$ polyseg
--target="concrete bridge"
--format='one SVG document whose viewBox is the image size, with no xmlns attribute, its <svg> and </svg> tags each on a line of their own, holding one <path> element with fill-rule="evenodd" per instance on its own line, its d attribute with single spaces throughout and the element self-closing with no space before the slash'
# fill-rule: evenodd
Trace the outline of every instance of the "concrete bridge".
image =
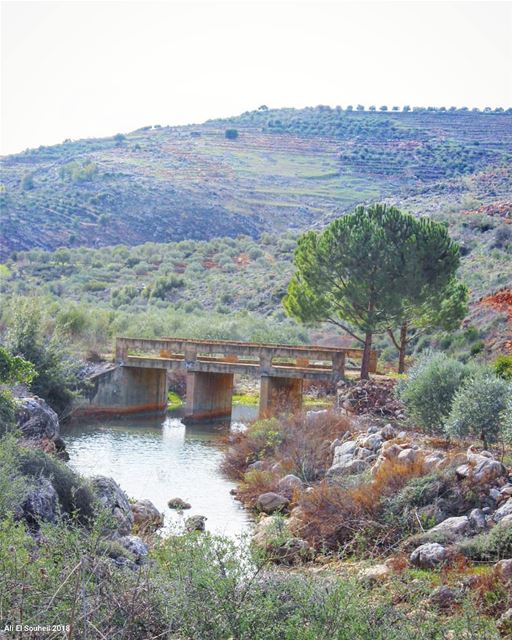
<svg viewBox="0 0 512 640">
<path fill-rule="evenodd" d="M 225 417 L 231 415 L 234 374 L 248 374 L 260 377 L 260 416 L 270 415 L 280 410 L 293 411 L 302 407 L 303 380 L 328 380 L 337 381 L 344 378 L 351 361 L 362 359 L 362 350 L 313 346 L 299 346 L 212 340 L 196 340 L 176 338 L 149 339 L 117 337 L 114 366 L 92 378 L 93 387 L 87 400 L 77 411 L 82 414 L 162 413 L 166 411 L 168 390 L 167 371 L 184 370 L 187 374 L 187 386 L 185 416 L 190 422 Z M 371 351 L 370 372 L 376 372 L 377 352 Z"/>
</svg>

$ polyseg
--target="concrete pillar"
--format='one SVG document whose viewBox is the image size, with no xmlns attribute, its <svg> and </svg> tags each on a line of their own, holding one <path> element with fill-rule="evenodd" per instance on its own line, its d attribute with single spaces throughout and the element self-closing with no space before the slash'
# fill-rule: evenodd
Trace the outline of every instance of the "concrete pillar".
<svg viewBox="0 0 512 640">
<path fill-rule="evenodd" d="M 222 418 L 227 418 L 231 416 L 232 406 L 233 380 L 234 374 L 228 373 L 187 372 L 187 388 L 185 417 L 188 422 Z"/>
<path fill-rule="evenodd" d="M 334 376 L 336 380 L 340 380 L 344 378 L 345 374 L 345 366 L 346 356 L 344 352 L 340 352 L 332 354 L 332 367 Z"/>
<path fill-rule="evenodd" d="M 302 407 L 303 385 L 303 379 L 299 378 L 289 378 L 266 376 L 260 377 L 260 398 L 259 413 L 260 417 L 268 417 L 279 413 L 299 411 Z"/>
<path fill-rule="evenodd" d="M 130 414 L 149 415 L 166 414 L 168 388 L 167 379 L 167 371 L 163 369 L 136 368 L 119 366 L 100 374 L 91 379 L 91 388 L 86 391 L 86 397 L 79 400 L 75 410 L 75 415 L 126 415 Z"/>
</svg>

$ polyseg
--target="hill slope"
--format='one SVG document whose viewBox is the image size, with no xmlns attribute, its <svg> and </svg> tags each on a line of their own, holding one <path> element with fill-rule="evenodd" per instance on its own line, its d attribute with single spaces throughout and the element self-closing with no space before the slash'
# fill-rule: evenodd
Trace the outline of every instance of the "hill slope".
<svg viewBox="0 0 512 640">
<path fill-rule="evenodd" d="M 60 246 L 103 246 L 231 236 L 245 234 L 256 238 L 263 232 L 316 226 L 362 202 L 388 197 L 404 199 L 427 192 L 460 193 L 460 177 L 509 164 L 512 157 L 512 114 L 432 111 L 402 112 L 362 112 L 319 107 L 308 109 L 254 110 L 238 117 L 185 127 L 148 127 L 114 138 L 85 140 L 31 150 L 3 159 L 1 198 L 2 214 L 1 256 L 36 247 L 52 250 Z M 488 189 L 486 203 L 505 203 L 503 189 L 498 196 Z M 226 128 L 236 128 L 239 137 L 231 140 L 225 137 Z"/>
</svg>

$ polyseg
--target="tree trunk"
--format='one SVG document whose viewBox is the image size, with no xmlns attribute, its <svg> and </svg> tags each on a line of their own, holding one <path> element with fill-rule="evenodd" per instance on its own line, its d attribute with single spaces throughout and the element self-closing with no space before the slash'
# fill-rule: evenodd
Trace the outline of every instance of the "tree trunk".
<svg viewBox="0 0 512 640">
<path fill-rule="evenodd" d="M 398 369 L 398 373 L 401 374 L 405 372 L 405 361 L 407 341 L 407 334 L 408 326 L 405 320 L 401 326 L 400 332 L 399 355 Z"/>
<path fill-rule="evenodd" d="M 369 379 L 369 368 L 371 351 L 372 341 L 372 333 L 368 331 L 365 335 L 365 339 L 361 367 L 361 379 Z"/>
</svg>

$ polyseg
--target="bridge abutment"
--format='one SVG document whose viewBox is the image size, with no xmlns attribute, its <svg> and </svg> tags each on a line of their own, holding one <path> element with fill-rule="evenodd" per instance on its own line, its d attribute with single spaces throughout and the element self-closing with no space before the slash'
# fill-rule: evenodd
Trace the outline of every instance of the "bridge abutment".
<svg viewBox="0 0 512 640">
<path fill-rule="evenodd" d="M 168 392 L 167 373 L 166 369 L 153 369 L 117 366 L 91 378 L 91 387 L 79 404 L 76 408 L 75 415 L 81 416 L 92 415 L 126 415 L 130 414 L 149 415 L 158 415 L 166 412 L 168 402 L 167 398 Z"/>
<path fill-rule="evenodd" d="M 290 378 L 267 376 L 260 377 L 260 392 L 259 415 L 262 418 L 277 414 L 278 413 L 299 411 L 302 407 L 303 389 L 303 378 Z"/>
<path fill-rule="evenodd" d="M 189 422 L 209 419 L 230 418 L 232 410 L 232 403 L 233 385 L 234 373 L 188 372 L 187 377 L 186 405 L 185 418 Z"/>
</svg>

